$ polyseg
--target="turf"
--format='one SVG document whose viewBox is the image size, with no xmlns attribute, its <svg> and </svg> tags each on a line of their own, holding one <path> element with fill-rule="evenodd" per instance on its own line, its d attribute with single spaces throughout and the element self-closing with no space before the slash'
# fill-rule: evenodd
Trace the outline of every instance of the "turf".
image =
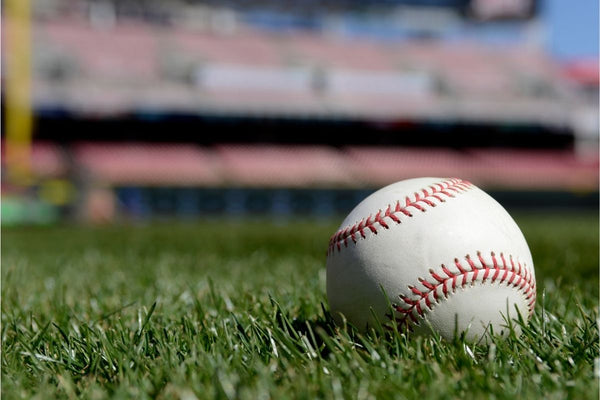
<svg viewBox="0 0 600 400">
<path fill-rule="evenodd" d="M 238 398 L 245 399 L 384 398 L 411 399 L 496 398 L 598 399 L 598 215 L 594 214 L 542 214 L 517 216 L 535 257 L 539 299 L 533 319 L 520 337 L 513 336 L 486 344 L 474 344 L 430 338 L 410 337 L 391 331 L 371 332 L 363 337 L 351 329 L 335 327 L 329 318 L 325 293 L 325 252 L 329 235 L 336 229 L 336 221 L 319 222 L 303 221 L 274 222 L 262 221 L 227 222 L 211 220 L 182 224 L 160 223 L 133 226 L 12 228 L 2 230 L 2 398 L 152 398 L 171 399 Z"/>
</svg>

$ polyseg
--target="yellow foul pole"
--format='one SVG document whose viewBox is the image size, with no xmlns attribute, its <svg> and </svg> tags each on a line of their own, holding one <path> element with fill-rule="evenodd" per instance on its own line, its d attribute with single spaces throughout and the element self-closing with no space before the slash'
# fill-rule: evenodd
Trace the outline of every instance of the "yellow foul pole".
<svg viewBox="0 0 600 400">
<path fill-rule="evenodd" d="M 13 184 L 24 185 L 29 184 L 31 179 L 30 157 L 33 122 L 31 92 L 31 0 L 4 0 L 5 20 L 8 29 L 7 34 L 8 44 L 7 49 L 9 53 L 3 52 L 7 62 L 5 85 L 6 112 L 4 124 L 6 136 L 6 156 L 7 176 Z"/>
</svg>

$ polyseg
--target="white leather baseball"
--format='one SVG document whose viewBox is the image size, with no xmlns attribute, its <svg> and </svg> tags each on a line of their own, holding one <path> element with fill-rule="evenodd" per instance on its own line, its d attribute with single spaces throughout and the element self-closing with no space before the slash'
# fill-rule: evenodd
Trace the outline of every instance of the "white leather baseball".
<svg viewBox="0 0 600 400">
<path fill-rule="evenodd" d="M 533 313 L 536 296 L 535 274 L 531 254 L 523 234 L 505 209 L 491 197 L 469 182 L 460 179 L 418 178 L 394 183 L 375 192 L 360 203 L 344 220 L 339 230 L 330 240 L 327 259 L 327 295 L 332 314 L 338 324 L 342 319 L 341 314 L 352 324 L 362 330 L 374 322 L 374 315 L 382 324 L 395 320 L 400 327 L 415 331 L 423 331 L 429 328 L 436 330 L 442 337 L 450 339 L 458 332 L 466 332 L 467 339 L 474 340 L 488 332 L 491 324 L 494 333 L 506 334 L 507 321 L 517 318 L 516 306 L 525 320 Z M 389 305 L 393 306 L 393 319 Z"/>
</svg>

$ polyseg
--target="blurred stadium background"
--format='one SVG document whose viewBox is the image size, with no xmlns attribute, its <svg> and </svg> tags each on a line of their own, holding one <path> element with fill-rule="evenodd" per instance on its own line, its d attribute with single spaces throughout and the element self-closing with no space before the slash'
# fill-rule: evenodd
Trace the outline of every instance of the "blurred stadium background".
<svg viewBox="0 0 600 400">
<path fill-rule="evenodd" d="M 510 208 L 598 208 L 598 4 L 596 0 L 366 0 L 293 1 L 262 0 L 5 0 L 2 18 L 2 224 L 49 223 L 62 220 L 99 222 L 144 220 L 155 218 L 191 218 L 208 215 L 328 216 L 346 212 L 370 191 L 394 181 L 417 176 L 458 176 L 483 187 Z"/>
</svg>

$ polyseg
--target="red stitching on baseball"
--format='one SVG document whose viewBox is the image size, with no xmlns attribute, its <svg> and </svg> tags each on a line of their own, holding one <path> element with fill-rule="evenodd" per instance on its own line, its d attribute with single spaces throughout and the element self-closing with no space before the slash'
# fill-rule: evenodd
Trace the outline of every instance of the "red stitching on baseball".
<svg viewBox="0 0 600 400">
<path fill-rule="evenodd" d="M 356 244 L 359 238 L 354 233 L 359 232 L 362 239 L 366 239 L 365 228 L 369 229 L 374 234 L 378 234 L 376 224 L 386 229 L 392 228 L 390 222 L 385 222 L 385 217 L 399 225 L 402 217 L 412 217 L 413 215 L 408 209 L 411 207 L 425 213 L 429 207 L 436 207 L 436 202 L 442 203 L 446 201 L 442 195 L 452 199 L 456 195 L 450 192 L 460 193 L 470 189 L 474 186 L 469 182 L 456 178 L 452 178 L 439 183 L 435 183 L 426 188 L 421 189 L 415 192 L 412 200 L 408 195 L 404 200 L 405 206 L 400 205 L 402 201 L 398 200 L 393 204 L 386 205 L 385 211 L 379 210 L 375 216 L 370 215 L 351 226 L 339 230 L 330 238 L 328 250 L 328 256 L 336 249 L 341 252 L 341 243 L 343 242 L 345 247 L 348 247 L 348 237 Z"/>
<path fill-rule="evenodd" d="M 479 274 L 483 272 L 483 283 L 494 270 L 491 282 L 501 284 L 505 282 L 507 286 L 512 286 L 523 292 L 528 307 L 529 317 L 533 314 L 536 297 L 536 282 L 532 275 L 524 264 L 517 262 L 518 271 L 515 267 L 515 263 L 512 256 L 509 257 L 510 265 L 506 262 L 503 252 L 499 254 L 503 264 L 498 263 L 494 252 L 490 253 L 492 260 L 492 266 L 485 262 L 481 253 L 477 251 L 477 257 L 482 266 L 477 266 L 469 254 L 465 256 L 465 260 L 469 264 L 470 270 L 464 267 L 458 259 L 453 260 L 460 273 L 452 273 L 443 263 L 437 271 L 429 269 L 430 280 L 421 277 L 417 279 L 422 285 L 423 289 L 413 286 L 408 287 L 413 298 L 403 295 L 399 295 L 403 303 L 394 305 L 394 309 L 403 316 L 396 319 L 398 326 L 411 329 L 411 322 L 418 325 L 418 318 L 426 316 L 420 303 L 424 302 L 429 310 L 433 310 L 435 304 L 439 302 L 441 295 L 446 299 L 459 287 L 465 287 L 474 284 Z M 457 286 L 457 280 L 462 277 L 462 282 Z M 436 302 L 431 303 L 430 294 Z M 503 275 L 499 280 L 498 277 L 503 270 Z M 437 293 L 439 288 L 442 293 Z M 451 285 L 451 291 L 447 286 Z M 471 279 L 468 278 L 471 273 Z"/>
</svg>

